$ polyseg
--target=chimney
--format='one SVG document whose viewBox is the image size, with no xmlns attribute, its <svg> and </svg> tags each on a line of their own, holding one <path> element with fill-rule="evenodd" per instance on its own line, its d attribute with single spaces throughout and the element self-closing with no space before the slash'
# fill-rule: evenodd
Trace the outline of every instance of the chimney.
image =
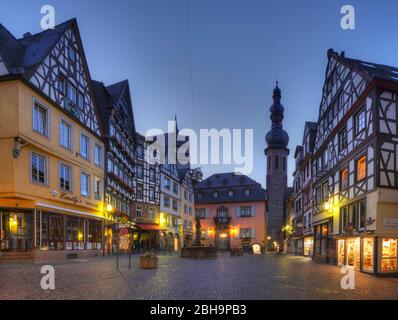
<svg viewBox="0 0 398 320">
<path fill-rule="evenodd" d="M 28 33 L 23 34 L 23 38 L 26 38 L 32 35 L 30 32 L 26 32 Z"/>
</svg>

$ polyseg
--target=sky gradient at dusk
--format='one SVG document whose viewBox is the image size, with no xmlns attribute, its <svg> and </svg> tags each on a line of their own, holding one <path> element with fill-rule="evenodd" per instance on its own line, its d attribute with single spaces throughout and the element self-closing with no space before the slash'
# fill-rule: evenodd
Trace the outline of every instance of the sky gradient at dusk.
<svg viewBox="0 0 398 320">
<path fill-rule="evenodd" d="M 132 92 L 134 113 L 137 130 L 142 133 L 151 128 L 167 129 L 167 120 L 172 120 L 177 113 L 179 128 L 189 127 L 197 130 L 204 128 L 254 128 L 254 170 L 251 177 L 265 186 L 265 134 L 270 129 L 269 108 L 272 103 L 272 91 L 278 78 L 282 92 L 282 103 L 286 109 L 284 127 L 290 136 L 289 182 L 294 168 L 293 157 L 295 146 L 302 143 L 304 121 L 316 121 L 327 60 L 326 53 L 328 48 L 346 52 L 346 56 L 388 65 L 398 66 L 397 51 L 398 1 L 349 1 L 356 11 L 356 30 L 345 31 L 340 28 L 340 9 L 347 1 L 302 1 L 184 0 L 142 0 L 110 1 L 42 1 L 0 0 L 0 22 L 16 36 L 21 37 L 26 32 L 40 32 L 41 6 L 47 4 L 55 6 L 57 24 L 73 17 L 77 18 L 92 78 L 110 84 L 128 78 Z M 204 166 L 205 176 L 218 172 L 232 171 L 232 166 Z"/>
</svg>

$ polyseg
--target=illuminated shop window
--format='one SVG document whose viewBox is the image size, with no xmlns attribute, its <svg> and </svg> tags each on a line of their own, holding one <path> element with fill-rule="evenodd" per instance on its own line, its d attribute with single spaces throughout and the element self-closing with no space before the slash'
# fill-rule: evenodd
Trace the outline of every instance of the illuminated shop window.
<svg viewBox="0 0 398 320">
<path fill-rule="evenodd" d="M 359 269 L 360 267 L 360 238 L 355 238 L 351 239 L 348 239 L 347 244 L 347 265 L 350 266 L 354 267 L 355 269 Z"/>
<path fill-rule="evenodd" d="M 372 238 L 364 238 L 363 241 L 363 270 L 366 271 L 371 271 L 372 273 L 374 266 L 374 239 Z"/>
<path fill-rule="evenodd" d="M 382 272 L 396 272 L 397 270 L 397 239 L 387 238 L 383 238 L 382 245 L 382 259 L 381 264 Z"/>
<path fill-rule="evenodd" d="M 338 240 L 338 265 L 340 266 L 345 265 L 345 240 Z"/>
</svg>

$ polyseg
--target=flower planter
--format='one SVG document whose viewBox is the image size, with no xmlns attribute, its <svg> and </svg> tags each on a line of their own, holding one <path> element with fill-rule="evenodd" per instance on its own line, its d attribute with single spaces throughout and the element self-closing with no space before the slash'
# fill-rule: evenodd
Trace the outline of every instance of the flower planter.
<svg viewBox="0 0 398 320">
<path fill-rule="evenodd" d="M 154 269 L 158 267 L 158 258 L 156 257 L 150 257 L 140 256 L 140 268 L 145 269 Z"/>
</svg>

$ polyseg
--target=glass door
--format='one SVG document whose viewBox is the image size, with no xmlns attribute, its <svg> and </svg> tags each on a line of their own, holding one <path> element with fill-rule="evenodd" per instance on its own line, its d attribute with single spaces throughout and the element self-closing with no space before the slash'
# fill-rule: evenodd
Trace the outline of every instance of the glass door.
<svg viewBox="0 0 398 320">
<path fill-rule="evenodd" d="M 351 238 L 353 239 L 348 239 L 347 254 L 347 265 L 353 267 L 358 270 L 360 269 L 360 238 Z"/>
<path fill-rule="evenodd" d="M 7 244 L 8 250 L 15 251 L 27 251 L 32 250 L 32 214 L 23 212 L 11 212 L 5 216 L 8 221 Z"/>
</svg>

